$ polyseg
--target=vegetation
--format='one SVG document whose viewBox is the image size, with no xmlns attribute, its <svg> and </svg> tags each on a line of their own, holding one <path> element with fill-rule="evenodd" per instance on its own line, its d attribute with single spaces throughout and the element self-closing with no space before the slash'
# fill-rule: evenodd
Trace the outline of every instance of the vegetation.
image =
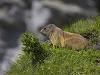
<svg viewBox="0 0 100 75">
<path fill-rule="evenodd" d="M 100 75 L 100 50 L 90 49 L 88 49 L 77 51 L 71 49 L 65 48 L 55 48 L 55 49 L 50 46 L 47 42 L 39 42 L 39 41 L 35 36 L 34 34 L 30 33 L 25 33 L 22 37 L 23 47 L 23 51 L 21 56 L 20 54 L 20 58 L 13 64 L 11 68 L 7 73 L 7 75 Z M 80 20 L 72 25 L 64 27 L 64 30 L 67 31 L 78 33 L 79 33 L 85 37 L 91 42 L 94 44 L 97 44 L 100 38 L 100 21 L 99 23 L 100 17 L 97 17 L 92 20 Z"/>
</svg>

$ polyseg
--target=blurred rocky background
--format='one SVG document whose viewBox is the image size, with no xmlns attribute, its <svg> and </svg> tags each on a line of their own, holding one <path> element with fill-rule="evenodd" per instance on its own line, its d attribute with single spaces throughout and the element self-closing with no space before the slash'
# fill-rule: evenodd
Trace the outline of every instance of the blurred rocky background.
<svg viewBox="0 0 100 75">
<path fill-rule="evenodd" d="M 41 27 L 50 23 L 53 23 L 61 27 L 68 24 L 73 23 L 77 21 L 77 19 L 89 19 L 93 16 L 96 16 L 100 14 L 100 4 L 99 6 L 100 0 L 0 0 L 0 75 L 4 75 L 4 72 L 8 70 L 10 66 L 10 65 L 16 58 L 20 52 L 21 51 L 21 47 L 20 38 L 21 34 L 25 32 L 25 31 L 29 31 L 35 33 L 40 40 L 45 40 L 45 38 L 39 31 L 39 30 Z"/>
</svg>

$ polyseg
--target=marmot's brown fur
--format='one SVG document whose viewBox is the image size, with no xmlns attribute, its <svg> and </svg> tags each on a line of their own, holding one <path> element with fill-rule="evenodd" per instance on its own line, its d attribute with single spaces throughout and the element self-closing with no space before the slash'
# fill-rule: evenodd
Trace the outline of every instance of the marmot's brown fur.
<svg viewBox="0 0 100 75">
<path fill-rule="evenodd" d="M 62 47 L 66 47 L 66 46 L 71 48 L 74 49 L 83 49 L 87 47 L 88 43 L 89 42 L 85 39 L 87 38 L 85 38 L 79 34 L 74 33 L 66 32 L 59 28 L 55 25 L 54 24 L 50 24 L 46 26 L 41 30 L 42 33 L 48 36 L 54 48 L 56 46 Z"/>
</svg>

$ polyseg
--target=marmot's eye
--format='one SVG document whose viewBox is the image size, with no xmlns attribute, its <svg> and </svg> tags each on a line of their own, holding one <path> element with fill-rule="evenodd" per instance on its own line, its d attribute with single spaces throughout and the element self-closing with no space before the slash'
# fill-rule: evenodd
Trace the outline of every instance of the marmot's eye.
<svg viewBox="0 0 100 75">
<path fill-rule="evenodd" d="M 43 29 L 46 30 L 46 28 Z"/>
</svg>

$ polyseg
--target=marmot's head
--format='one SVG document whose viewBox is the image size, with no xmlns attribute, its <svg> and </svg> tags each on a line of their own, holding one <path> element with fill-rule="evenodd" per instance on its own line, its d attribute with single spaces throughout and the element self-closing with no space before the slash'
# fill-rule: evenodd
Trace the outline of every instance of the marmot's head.
<svg viewBox="0 0 100 75">
<path fill-rule="evenodd" d="M 53 32 L 53 31 L 56 26 L 57 25 L 51 24 L 47 25 L 46 26 L 42 28 L 40 32 L 48 36 L 49 34 Z"/>
</svg>

